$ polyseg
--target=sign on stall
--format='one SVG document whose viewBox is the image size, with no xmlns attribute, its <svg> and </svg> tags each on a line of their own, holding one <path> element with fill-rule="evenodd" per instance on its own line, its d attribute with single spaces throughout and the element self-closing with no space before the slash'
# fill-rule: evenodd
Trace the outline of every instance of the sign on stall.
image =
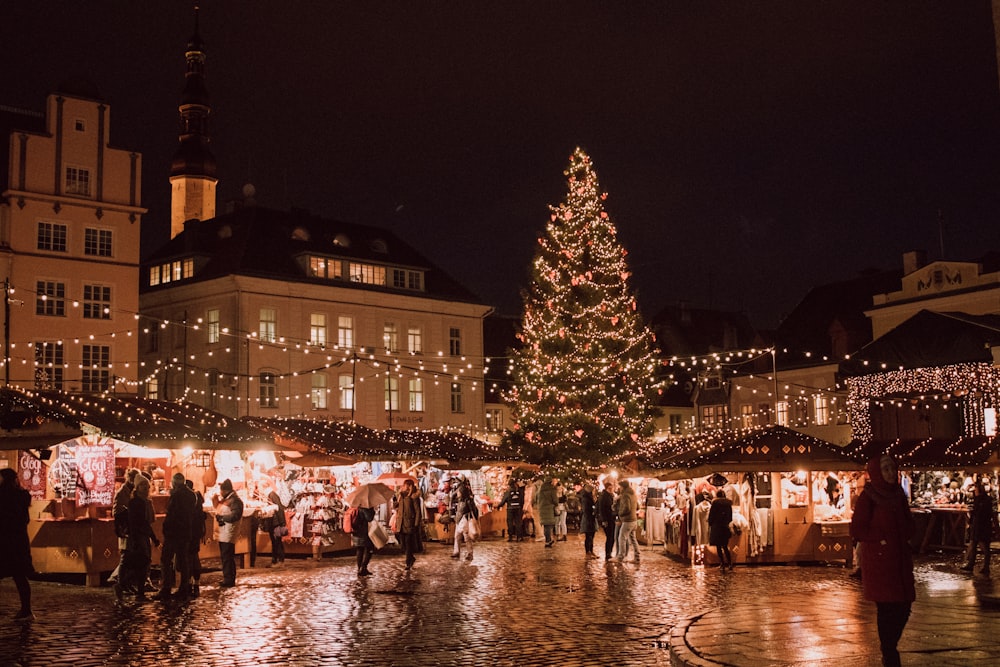
<svg viewBox="0 0 1000 667">
<path fill-rule="evenodd" d="M 46 482 L 47 468 L 46 464 L 27 451 L 21 451 L 19 459 L 18 469 L 20 472 L 20 483 L 22 487 L 28 491 L 33 499 L 44 499 L 46 491 Z"/>
</svg>

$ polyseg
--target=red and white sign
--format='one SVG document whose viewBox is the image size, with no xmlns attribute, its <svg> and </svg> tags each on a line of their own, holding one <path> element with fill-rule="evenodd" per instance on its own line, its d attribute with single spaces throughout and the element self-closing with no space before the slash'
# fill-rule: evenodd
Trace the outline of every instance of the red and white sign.
<svg viewBox="0 0 1000 667">
<path fill-rule="evenodd" d="M 40 460 L 27 451 L 20 451 L 18 466 L 20 484 L 24 489 L 28 490 L 33 499 L 45 499 L 46 489 L 47 466 Z"/>
<path fill-rule="evenodd" d="M 115 474 L 115 454 L 114 441 L 109 439 L 93 444 L 81 444 L 76 447 L 75 455 L 77 471 L 77 491 L 76 506 L 92 505 L 105 506 L 111 506 L 113 501 Z"/>
</svg>

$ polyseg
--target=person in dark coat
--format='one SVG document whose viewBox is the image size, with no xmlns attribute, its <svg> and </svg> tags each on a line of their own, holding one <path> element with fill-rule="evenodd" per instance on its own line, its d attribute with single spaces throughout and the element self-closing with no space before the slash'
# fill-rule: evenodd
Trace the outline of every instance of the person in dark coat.
<svg viewBox="0 0 1000 667">
<path fill-rule="evenodd" d="M 200 559 L 200 549 L 206 534 L 206 521 L 207 517 L 204 508 L 205 501 L 202 493 L 194 489 L 192 480 L 188 479 L 184 484 L 195 494 L 195 509 L 192 521 L 192 533 L 189 548 L 189 562 L 191 577 L 190 593 L 191 597 L 198 597 L 200 593 L 200 579 L 202 571 Z"/>
<path fill-rule="evenodd" d="M 517 480 L 510 479 L 508 490 L 504 493 L 500 501 L 495 505 L 495 509 L 498 510 L 506 505 L 507 509 L 506 517 L 507 523 L 507 541 L 509 542 L 515 539 L 519 542 L 523 540 L 523 514 L 524 492 L 523 487 L 519 486 Z"/>
<path fill-rule="evenodd" d="M 596 518 L 599 525 L 604 531 L 606 537 L 605 546 L 605 559 L 610 561 L 616 541 L 616 512 L 614 508 L 614 483 L 609 477 L 604 483 L 604 488 L 600 494 L 597 503 L 597 507 Z"/>
<path fill-rule="evenodd" d="M 28 576 L 34 572 L 27 529 L 31 499 L 29 492 L 21 487 L 15 471 L 9 468 L 0 469 L 0 539 L 2 543 L 0 550 L 0 578 L 12 577 L 18 592 L 21 607 L 13 619 L 19 622 L 32 621 L 34 617 L 31 606 L 31 593 Z"/>
<path fill-rule="evenodd" d="M 864 597 L 877 605 L 877 623 L 883 664 L 889 666 L 901 665 L 897 645 L 910 615 L 912 603 L 915 599 L 913 564 L 909 541 L 915 529 L 906 494 L 899 483 L 896 465 L 891 456 L 883 456 L 869 461 L 867 465 L 867 481 L 856 503 L 850 529 L 851 537 L 863 545 L 860 553 Z"/>
<path fill-rule="evenodd" d="M 358 507 L 351 523 L 351 537 L 352 545 L 356 551 L 358 577 L 370 576 L 372 574 L 368 569 L 368 565 L 375 550 L 375 546 L 369 536 L 369 523 L 375 519 L 375 509 L 368 507 Z"/>
<path fill-rule="evenodd" d="M 184 476 L 178 472 L 171 477 L 171 491 L 162 527 L 164 539 L 161 555 L 161 587 L 154 599 L 163 600 L 171 598 L 171 591 L 175 578 L 175 568 L 179 578 L 179 585 L 174 597 L 184 600 L 191 596 L 190 579 L 190 546 L 197 500 L 193 491 L 186 486 Z"/>
<path fill-rule="evenodd" d="M 709 544 L 716 547 L 720 562 L 720 567 L 723 572 L 727 569 L 731 570 L 735 567 L 729 547 L 729 541 L 732 535 L 730 525 L 733 519 L 733 504 L 726 496 L 724 490 L 720 489 L 716 493 L 716 498 L 712 501 L 707 520 L 709 525 Z"/>
<path fill-rule="evenodd" d="M 268 496 L 268 502 L 277 507 L 270 523 L 270 527 L 268 531 L 271 543 L 271 563 L 270 567 L 277 567 L 283 565 L 285 558 L 285 552 L 283 538 L 288 530 L 282 530 L 286 525 L 285 509 L 277 492 L 272 490 Z"/>
<path fill-rule="evenodd" d="M 980 573 L 988 577 L 990 573 L 991 549 L 991 543 L 994 527 L 997 522 L 997 514 L 990 497 L 983 485 L 982 481 L 976 481 L 973 486 L 974 497 L 970 511 L 970 524 L 971 542 L 969 546 L 967 564 L 960 569 L 969 572 L 973 571 L 979 545 L 982 545 L 984 556 L 984 564 Z"/>
<path fill-rule="evenodd" d="M 114 593 L 120 602 L 126 590 L 135 591 L 137 601 L 146 601 L 145 588 L 151 560 L 151 551 L 150 540 L 158 547 L 160 543 L 153 531 L 152 526 L 154 518 L 151 505 L 149 501 L 150 482 L 145 476 L 138 476 L 136 480 L 132 497 L 128 505 L 128 542 L 118 581 L 114 586 Z"/>
<path fill-rule="evenodd" d="M 405 569 L 410 570 L 415 562 L 419 533 L 423 526 L 422 517 L 422 500 L 415 483 L 412 479 L 406 479 L 399 494 L 398 507 L 398 527 L 405 555 Z"/>
<path fill-rule="evenodd" d="M 577 494 L 581 505 L 580 512 L 580 532 L 584 534 L 585 538 L 584 543 L 586 558 L 598 558 L 594 551 L 594 536 L 597 529 L 596 502 L 593 493 L 593 487 L 589 482 L 583 485 L 582 490 Z"/>
</svg>

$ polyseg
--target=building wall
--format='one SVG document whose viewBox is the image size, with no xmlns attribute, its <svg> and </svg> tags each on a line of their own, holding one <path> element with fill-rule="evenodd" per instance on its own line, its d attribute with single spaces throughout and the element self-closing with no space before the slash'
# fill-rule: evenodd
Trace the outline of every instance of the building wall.
<svg viewBox="0 0 1000 667">
<path fill-rule="evenodd" d="M 145 293 L 142 297 L 142 314 L 155 322 L 171 322 L 160 330 L 158 344 L 153 348 L 150 333 L 141 333 L 143 375 L 154 379 L 161 398 L 184 398 L 233 416 L 264 416 L 354 420 L 370 428 L 389 428 L 391 416 L 385 405 L 385 371 L 398 378 L 398 403 L 393 406 L 390 425 L 394 428 L 443 428 L 484 429 L 482 320 L 487 310 L 485 306 L 357 289 L 238 276 L 217 279 L 184 284 Z M 276 406 L 261 405 L 260 373 L 276 375 Z M 311 314 L 326 315 L 326 346 L 310 345 Z M 275 315 L 275 340 L 272 344 L 261 340 L 261 309 L 271 309 Z M 326 374 L 326 408 L 313 408 L 313 375 Z M 341 408 L 340 376 L 351 377 L 355 390 L 355 409 Z M 423 382 L 424 410 L 410 410 L 409 379 L 418 378 Z M 208 311 L 219 310 L 221 328 L 227 330 L 218 343 L 208 343 Z M 338 342 L 338 323 L 341 316 L 352 318 L 353 345 L 345 347 Z M 387 354 L 383 337 L 385 322 L 396 323 L 399 352 Z M 422 353 L 407 353 L 407 329 L 412 326 L 421 329 Z M 456 379 L 462 388 L 462 411 L 452 412 L 451 385 Z M 450 328 L 461 330 L 461 355 L 450 354 Z M 213 393 L 208 386 L 212 369 L 223 375 Z"/>
<path fill-rule="evenodd" d="M 138 282 L 140 219 L 145 210 L 140 207 L 141 156 L 134 152 L 110 147 L 110 109 L 101 102 L 51 94 L 47 102 L 47 134 L 14 132 L 9 138 L 10 177 L 5 191 L 3 237 L 0 241 L 0 275 L 10 283 L 10 352 L 9 381 L 24 388 L 47 384 L 55 376 L 52 369 L 36 368 L 36 345 L 44 341 L 62 351 L 62 388 L 71 392 L 89 389 L 82 384 L 84 346 L 109 347 L 109 365 L 99 369 L 113 376 L 116 391 L 136 391 L 138 352 L 135 333 L 138 310 Z M 44 294 L 49 288 L 63 293 L 61 309 L 56 298 Z M 89 287 L 91 300 L 84 299 Z"/>
</svg>

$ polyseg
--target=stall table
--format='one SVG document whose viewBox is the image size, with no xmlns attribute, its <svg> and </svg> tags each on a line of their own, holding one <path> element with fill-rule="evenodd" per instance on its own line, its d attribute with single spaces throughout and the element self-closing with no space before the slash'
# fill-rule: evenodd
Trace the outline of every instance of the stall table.
<svg viewBox="0 0 1000 667">
<path fill-rule="evenodd" d="M 929 548 L 954 551 L 964 551 L 966 547 L 966 531 L 968 512 L 964 506 L 930 507 L 930 515 L 924 537 L 920 547 L 920 553 L 924 552 Z"/>
</svg>

